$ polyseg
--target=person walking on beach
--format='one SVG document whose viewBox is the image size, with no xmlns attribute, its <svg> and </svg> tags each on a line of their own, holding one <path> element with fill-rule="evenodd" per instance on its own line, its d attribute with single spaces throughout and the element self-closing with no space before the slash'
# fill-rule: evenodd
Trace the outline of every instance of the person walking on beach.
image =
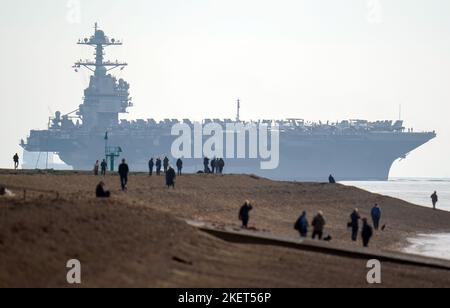
<svg viewBox="0 0 450 308">
<path fill-rule="evenodd" d="M 382 213 L 380 207 L 379 208 L 378 204 L 374 204 L 376 205 L 372 208 L 371 214 L 374 227 L 374 228 L 377 232 L 379 230 L 380 220 L 381 222 Z"/>
<path fill-rule="evenodd" d="M 299 232 L 301 237 L 304 238 L 306 238 L 308 233 L 309 221 L 308 223 L 307 217 L 307 213 L 305 212 L 303 212 L 301 216 L 298 219 L 295 225 L 295 229 Z"/>
<path fill-rule="evenodd" d="M 169 166 L 169 160 L 167 156 L 166 156 L 163 161 L 164 174 L 165 173 L 167 173 Z"/>
<path fill-rule="evenodd" d="M 105 184 L 102 182 L 101 182 L 97 185 L 96 190 L 96 197 L 99 198 L 109 198 L 111 196 L 110 192 L 105 190 Z"/>
<path fill-rule="evenodd" d="M 121 185 L 122 191 L 126 191 L 127 190 L 128 178 L 129 171 L 129 167 L 126 163 L 126 159 L 122 159 L 122 162 L 119 167 L 119 172 Z"/>
<path fill-rule="evenodd" d="M 363 222 L 362 236 L 363 242 L 363 246 L 367 248 L 368 248 L 370 241 L 373 235 L 373 230 L 371 226 L 369 224 L 367 219 L 365 218 L 362 220 Z"/>
<path fill-rule="evenodd" d="M 171 188 L 175 189 L 175 183 L 176 173 L 173 167 L 170 166 L 167 171 L 166 174 L 166 184 L 168 188 L 173 187 Z"/>
<path fill-rule="evenodd" d="M 177 164 L 177 172 L 178 176 L 181 176 L 182 174 L 183 164 L 183 162 L 180 157 L 177 161 L 176 166 Z"/>
<path fill-rule="evenodd" d="M 155 165 L 154 160 L 152 157 L 149 161 L 148 165 L 149 169 L 149 176 L 152 176 L 153 175 L 154 165 Z"/>
<path fill-rule="evenodd" d="M 14 168 L 16 171 L 19 167 L 19 156 L 17 152 L 13 157 L 14 164 Z"/>
<path fill-rule="evenodd" d="M 326 223 L 323 212 L 321 211 L 319 211 L 317 215 L 314 218 L 312 222 L 313 230 L 312 239 L 314 239 L 317 237 L 320 239 L 318 240 L 322 240 L 324 229 Z"/>
<path fill-rule="evenodd" d="M 247 200 L 243 206 L 241 208 L 239 212 L 239 220 L 242 221 L 242 228 L 247 229 L 248 229 L 248 224 L 250 219 L 250 215 L 249 214 L 252 209 L 253 211 L 253 207 L 248 200 Z"/>
<path fill-rule="evenodd" d="M 352 241 L 356 242 L 358 237 L 359 227 L 359 220 L 361 219 L 358 208 L 357 210 L 356 208 L 350 216 L 351 222 L 350 221 L 350 226 L 352 230 Z"/>
<path fill-rule="evenodd" d="M 438 202 L 438 198 L 437 191 L 435 191 L 431 196 L 432 203 L 433 205 L 433 209 L 436 210 L 436 206 Z"/>
<path fill-rule="evenodd" d="M 104 158 L 101 164 L 101 174 L 102 176 L 106 176 L 107 164 L 106 160 Z"/>
<path fill-rule="evenodd" d="M 160 176 L 161 174 L 162 162 L 160 158 L 159 157 L 156 161 L 156 172 L 157 176 Z"/>
<path fill-rule="evenodd" d="M 97 160 L 94 166 L 94 175 L 97 176 L 99 175 L 99 171 L 100 165 L 98 160 Z"/>
</svg>

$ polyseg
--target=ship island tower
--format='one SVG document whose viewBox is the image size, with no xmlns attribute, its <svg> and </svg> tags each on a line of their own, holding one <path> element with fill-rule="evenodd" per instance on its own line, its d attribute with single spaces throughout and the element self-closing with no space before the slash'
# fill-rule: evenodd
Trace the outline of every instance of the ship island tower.
<svg viewBox="0 0 450 308">
<path fill-rule="evenodd" d="M 74 68 L 77 73 L 80 68 L 86 68 L 94 74 L 90 77 L 89 87 L 84 92 L 84 100 L 77 111 L 77 114 L 83 122 L 83 127 L 92 130 L 99 130 L 104 131 L 111 127 L 117 126 L 119 121 L 119 113 L 127 113 L 127 108 L 132 106 L 131 99 L 129 96 L 129 84 L 122 79 L 118 80 L 108 73 L 116 68 L 122 70 L 129 64 L 116 61 L 105 61 L 105 48 L 113 46 L 121 46 L 122 42 L 113 38 L 107 37 L 103 31 L 98 29 L 98 25 L 96 22 L 94 35 L 89 38 L 80 39 L 77 45 L 83 45 L 90 46 L 95 48 L 95 61 L 87 60 L 80 60 L 75 63 Z"/>
</svg>

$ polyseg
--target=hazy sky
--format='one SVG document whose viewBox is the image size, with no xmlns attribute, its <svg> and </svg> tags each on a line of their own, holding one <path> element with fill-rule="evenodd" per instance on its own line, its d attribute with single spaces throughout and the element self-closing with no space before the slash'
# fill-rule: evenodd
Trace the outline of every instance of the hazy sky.
<svg viewBox="0 0 450 308">
<path fill-rule="evenodd" d="M 76 45 L 77 40 L 93 34 L 93 26 L 96 21 L 109 36 L 125 40 L 122 48 L 107 49 L 107 58 L 127 61 L 131 65 L 117 76 L 129 81 L 135 106 L 126 117 L 132 118 L 235 118 L 235 101 L 239 96 L 242 101 L 242 117 L 247 119 L 295 117 L 323 121 L 361 118 L 373 120 L 399 118 L 399 104 L 407 126 L 420 130 L 437 130 L 438 138 L 411 154 L 408 159 L 395 164 L 391 176 L 436 177 L 450 177 L 450 41 L 450 1 L 446 0 L 138 0 L 0 0 L 0 83 L 1 103 L 0 124 L 2 143 L 0 154 L 0 167 L 10 167 L 13 153 L 20 151 L 19 140 L 27 136 L 30 129 L 45 129 L 50 115 L 60 109 L 63 114 L 77 109 L 88 81 L 88 73 L 76 73 L 70 68 L 76 59 L 92 58 L 93 50 Z"/>
</svg>

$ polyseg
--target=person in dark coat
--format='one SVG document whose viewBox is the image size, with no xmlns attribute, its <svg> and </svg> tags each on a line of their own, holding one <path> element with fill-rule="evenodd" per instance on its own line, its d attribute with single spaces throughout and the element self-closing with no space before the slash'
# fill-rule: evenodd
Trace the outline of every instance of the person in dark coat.
<svg viewBox="0 0 450 308">
<path fill-rule="evenodd" d="M 104 158 L 101 164 L 101 174 L 102 176 L 106 176 L 107 167 L 107 163 L 105 159 Z"/>
<path fill-rule="evenodd" d="M 219 174 L 223 174 L 223 171 L 225 166 L 225 162 L 223 158 L 221 158 L 218 163 L 219 173 Z"/>
<path fill-rule="evenodd" d="M 209 162 L 210 162 L 209 158 L 205 157 L 204 160 L 203 165 L 204 163 L 204 173 L 206 174 L 210 173 Z"/>
<path fill-rule="evenodd" d="M 99 198 L 109 198 L 111 196 L 110 192 L 105 190 L 105 184 L 102 182 L 101 182 L 97 185 L 96 190 L 96 197 Z"/>
<path fill-rule="evenodd" d="M 380 220 L 381 222 L 382 213 L 380 207 L 379 208 L 378 204 L 374 204 L 376 205 L 372 208 L 371 215 L 374 227 L 374 229 L 378 231 L 379 230 Z"/>
<path fill-rule="evenodd" d="M 17 170 L 19 166 L 19 157 L 17 153 L 13 156 L 14 165 L 14 169 Z"/>
<path fill-rule="evenodd" d="M 212 174 L 215 174 L 216 172 L 217 163 L 217 159 L 215 157 L 211 162 L 211 168 Z"/>
<path fill-rule="evenodd" d="M 363 222 L 362 236 L 363 242 L 363 246 L 367 248 L 373 235 L 373 231 L 372 227 L 368 224 L 368 220 L 365 218 L 364 217 Z"/>
<path fill-rule="evenodd" d="M 0 186 L 0 196 L 4 196 L 6 193 L 6 188 L 2 186 Z"/>
<path fill-rule="evenodd" d="M 435 191 L 431 196 L 433 207 L 434 210 L 436 210 L 436 206 L 438 202 L 438 198 L 437 191 Z"/>
<path fill-rule="evenodd" d="M 177 164 L 177 172 L 178 176 L 181 176 L 182 174 L 183 164 L 183 162 L 180 157 L 177 161 L 176 166 Z"/>
<path fill-rule="evenodd" d="M 314 218 L 312 222 L 313 230 L 312 239 L 314 239 L 317 237 L 320 239 L 318 240 L 322 240 L 324 229 L 326 222 L 322 211 L 319 211 L 317 215 Z"/>
<path fill-rule="evenodd" d="M 123 191 L 127 190 L 128 176 L 129 172 L 129 168 L 127 164 L 126 163 L 125 159 L 123 159 L 122 162 L 119 167 L 119 172 L 121 185 L 122 191 Z"/>
<path fill-rule="evenodd" d="M 166 184 L 168 188 L 173 187 L 175 190 L 175 182 L 176 174 L 175 170 L 171 167 L 169 167 L 166 173 Z"/>
<path fill-rule="evenodd" d="M 329 178 L 329 183 L 332 184 L 336 184 L 336 181 L 334 177 L 332 176 L 334 175 L 330 175 Z"/>
<path fill-rule="evenodd" d="M 161 174 L 162 162 L 160 158 L 159 157 L 156 161 L 156 170 L 157 176 L 160 176 Z"/>
<path fill-rule="evenodd" d="M 304 211 L 297 221 L 295 225 L 295 229 L 299 232 L 301 237 L 304 238 L 306 238 L 308 233 L 309 221 L 308 223 L 307 217 L 307 213 L 305 212 Z"/>
<path fill-rule="evenodd" d="M 239 212 L 239 220 L 242 221 L 242 227 L 246 229 L 248 228 L 248 225 L 250 217 L 249 213 L 253 208 L 253 207 L 248 200 L 247 200 L 243 206 L 241 208 Z"/>
<path fill-rule="evenodd" d="M 152 157 L 149 161 L 148 165 L 149 169 L 149 176 L 152 176 L 153 175 L 153 171 L 154 169 L 155 163 L 153 158 Z"/>
<path fill-rule="evenodd" d="M 358 237 L 359 227 L 359 220 L 361 219 L 358 208 L 357 210 L 356 208 L 350 216 L 351 222 L 350 221 L 350 226 L 352 230 L 352 241 L 356 242 Z"/>
<path fill-rule="evenodd" d="M 163 161 L 164 174 L 165 173 L 167 173 L 169 166 L 169 161 L 168 157 L 165 157 Z"/>
</svg>

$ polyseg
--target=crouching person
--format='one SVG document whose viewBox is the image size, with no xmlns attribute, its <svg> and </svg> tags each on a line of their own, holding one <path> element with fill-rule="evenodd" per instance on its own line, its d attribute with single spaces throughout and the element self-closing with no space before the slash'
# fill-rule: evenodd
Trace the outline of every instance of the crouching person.
<svg viewBox="0 0 450 308">
<path fill-rule="evenodd" d="M 96 197 L 99 198 L 109 198 L 111 196 L 110 192 L 105 190 L 105 184 L 102 182 L 101 182 L 97 185 L 96 192 Z"/>
</svg>

